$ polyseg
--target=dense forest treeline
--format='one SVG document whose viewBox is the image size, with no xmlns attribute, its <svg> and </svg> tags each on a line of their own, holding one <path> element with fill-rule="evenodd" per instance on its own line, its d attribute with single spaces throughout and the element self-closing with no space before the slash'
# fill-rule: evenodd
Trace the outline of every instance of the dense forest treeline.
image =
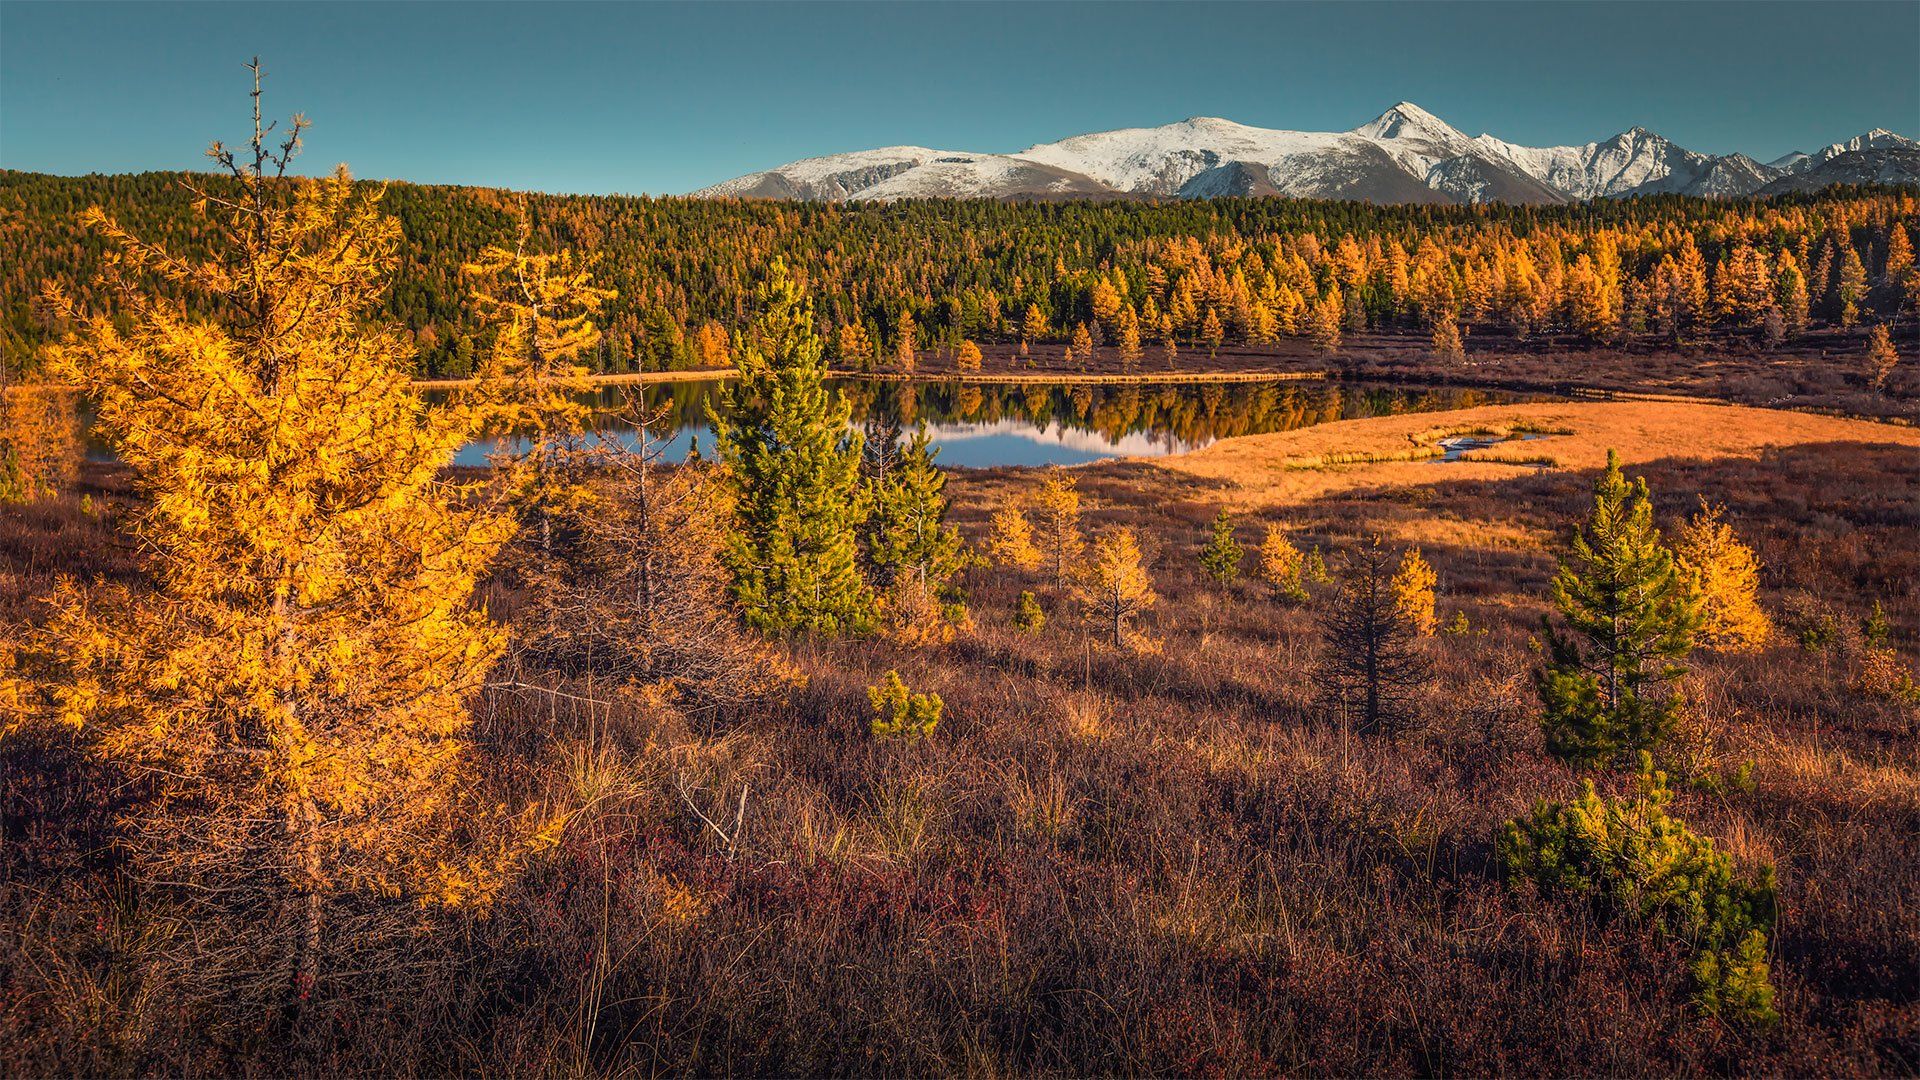
<svg viewBox="0 0 1920 1080">
<path fill-rule="evenodd" d="M 1883 321 L 1913 308 L 1920 284 L 1912 253 L 1920 196 L 1913 188 L 1846 188 L 1760 200 L 1711 200 L 1664 196 L 1571 206 L 1393 206 L 1285 199 L 1037 204 L 958 200 L 859 205 L 513 193 L 505 190 L 391 183 L 384 203 L 405 233 L 401 264 L 380 314 L 412 333 L 422 375 L 463 375 L 485 348 L 482 329 L 467 311 L 460 267 L 528 221 L 536 249 L 575 248 L 592 256 L 596 280 L 616 292 L 602 316 L 606 333 L 589 366 L 612 373 L 725 364 L 749 308 L 756 269 L 782 257 L 816 300 L 832 359 L 847 366 L 911 367 L 923 349 L 967 355 L 963 342 L 1067 341 L 1083 360 L 1098 349 L 1128 365 L 1150 352 L 1171 361 L 1180 349 L 1301 336 L 1333 349 L 1345 331 L 1387 329 L 1427 335 L 1437 352 L 1459 351 L 1462 336 L 1571 334 L 1594 342 L 1657 334 L 1678 342 L 1716 333 L 1779 339 L 1810 326 Z M 95 283 L 109 249 L 77 221 L 87 206 L 102 205 L 136 233 L 191 253 L 206 243 L 180 173 L 64 177 L 0 171 L 0 234 L 5 236 L 0 355 L 13 370 L 33 369 L 38 348 L 56 332 L 32 304 L 47 282 L 62 285 L 87 305 L 112 305 Z"/>
</svg>

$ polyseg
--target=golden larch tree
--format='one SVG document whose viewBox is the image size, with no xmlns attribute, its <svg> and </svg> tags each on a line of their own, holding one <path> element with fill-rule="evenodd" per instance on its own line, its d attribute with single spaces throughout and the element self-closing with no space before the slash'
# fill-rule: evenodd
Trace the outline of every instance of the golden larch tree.
<svg viewBox="0 0 1920 1080">
<path fill-rule="evenodd" d="M 1876 393 L 1884 392 L 1887 382 L 1898 365 L 1899 357 L 1893 345 L 1886 324 L 1876 324 L 1869 332 L 1865 363 L 1869 384 Z"/>
<path fill-rule="evenodd" d="M 1224 341 L 1225 331 L 1217 312 L 1210 306 L 1206 311 L 1201 326 L 1200 337 L 1208 347 L 1210 357 L 1214 355 Z"/>
<path fill-rule="evenodd" d="M 1076 325 L 1070 341 L 1069 356 L 1078 360 L 1083 364 L 1092 360 L 1094 347 L 1092 336 L 1086 324 L 1081 323 Z"/>
<path fill-rule="evenodd" d="M 873 344 L 863 324 L 854 322 L 839 326 L 836 337 L 836 355 L 841 362 L 862 370 L 871 368 L 874 355 Z"/>
<path fill-rule="evenodd" d="M 917 330 L 910 311 L 903 311 L 896 331 L 895 364 L 901 372 L 912 373 L 916 366 L 916 344 Z"/>
<path fill-rule="evenodd" d="M 955 366 L 958 371 L 969 373 L 978 372 L 982 366 L 983 356 L 978 346 L 972 340 L 963 340 L 956 353 Z"/>
<path fill-rule="evenodd" d="M 1323 351 L 1332 351 L 1338 348 L 1342 339 L 1342 309 L 1345 303 L 1337 286 L 1330 289 L 1327 295 L 1313 305 L 1310 318 L 1310 337 L 1315 346 Z"/>
<path fill-rule="evenodd" d="M 1435 356 L 1441 359 L 1458 361 L 1464 359 L 1465 353 L 1457 319 L 1452 312 L 1444 312 L 1434 321 L 1430 335 L 1430 347 Z"/>
<path fill-rule="evenodd" d="M 72 488 L 78 479 L 83 446 L 75 393 L 65 387 L 33 385 L 0 386 L 0 504 L 48 499 Z"/>
<path fill-rule="evenodd" d="M 1391 587 L 1395 605 L 1419 636 L 1431 636 L 1437 626 L 1435 589 L 1437 582 L 1437 575 L 1431 564 L 1426 561 L 1417 547 L 1409 547 L 1405 552 L 1391 581 Z"/>
<path fill-rule="evenodd" d="M 1299 602 L 1308 598 L 1304 585 L 1305 560 L 1297 546 L 1292 543 L 1283 529 L 1276 525 L 1268 525 L 1258 552 L 1260 577 L 1284 600 Z"/>
<path fill-rule="evenodd" d="M 573 465 L 592 413 L 585 399 L 592 382 L 580 356 L 597 346 L 602 335 L 592 319 L 615 293 L 593 285 L 592 274 L 572 251 L 532 252 L 529 247 L 530 230 L 523 217 L 513 249 L 488 245 L 477 261 L 462 266 L 479 319 L 494 333 L 493 345 L 474 387 L 463 399 L 487 433 L 525 439 L 525 450 L 495 454 L 495 465 L 503 487 L 534 526 L 538 542 L 528 569 L 537 576 L 552 568 L 552 520 L 584 498 L 582 473 Z"/>
<path fill-rule="evenodd" d="M 590 385 L 588 371 L 578 362 L 581 355 L 601 340 L 593 318 L 614 293 L 593 285 L 591 273 L 573 251 L 529 252 L 530 227 L 522 220 L 514 248 L 488 245 L 476 261 L 462 265 L 477 314 L 496 333 L 494 348 L 480 374 L 481 399 L 490 408 L 490 424 L 534 439 L 534 457 L 551 447 L 543 445 L 555 437 L 577 434 L 588 413 L 578 399 Z"/>
<path fill-rule="evenodd" d="M 1048 322 L 1037 305 L 1029 304 L 1024 314 L 1021 327 L 1021 341 L 1020 346 L 1022 355 L 1028 355 L 1031 344 L 1043 338 L 1048 333 Z"/>
<path fill-rule="evenodd" d="M 1064 584 L 1071 569 L 1078 561 L 1084 549 L 1080 528 L 1081 499 L 1073 476 L 1056 467 L 1042 475 L 1040 487 L 1032 496 L 1031 502 L 1041 550 L 1052 571 L 1056 588 Z"/>
<path fill-rule="evenodd" d="M 379 209 L 381 191 L 358 189 L 343 168 L 317 182 L 285 177 L 305 123 L 300 117 L 275 149 L 260 122 L 256 81 L 253 141 L 237 153 L 216 142 L 209 152 L 234 182 L 189 181 L 212 243 L 208 257 L 188 257 L 142 241 L 95 207 L 82 220 L 113 245 L 107 266 L 124 305 L 116 316 L 79 311 L 58 294 L 49 297 L 78 327 L 52 354 L 52 373 L 82 386 L 98 404 L 98 425 L 147 498 L 138 533 L 153 557 L 150 588 L 62 585 L 34 647 L 45 667 L 27 707 L 76 730 L 91 752 L 125 774 L 143 794 L 121 822 L 134 873 L 162 896 L 239 912 L 260 935 L 294 1010 L 313 990 L 326 952 L 330 900 L 353 893 L 440 905 L 484 904 L 504 885 L 519 855 L 557 830 L 478 803 L 467 708 L 507 637 L 472 601 L 475 584 L 514 529 L 472 486 L 446 480 L 443 470 L 477 427 L 472 409 L 428 406 L 410 385 L 410 349 L 395 332 L 370 321 L 398 259 L 399 227 Z M 155 279 L 196 297 L 192 307 L 134 286 Z"/>
<path fill-rule="evenodd" d="M 1915 263 L 1914 251 L 1905 226 L 1895 221 L 1889 227 L 1889 235 L 1881 278 L 1888 282 L 1898 282 Z"/>
<path fill-rule="evenodd" d="M 1109 332 L 1114 325 L 1122 306 L 1121 294 L 1106 280 L 1096 280 L 1088 294 L 1088 305 L 1096 324 Z"/>
<path fill-rule="evenodd" d="M 1020 505 L 1011 502 L 997 509 L 992 518 L 987 550 L 995 563 L 1003 567 L 1027 571 L 1038 569 L 1043 560 L 1042 551 L 1035 545 L 1033 527 Z"/>
<path fill-rule="evenodd" d="M 1133 529 L 1113 526 L 1094 537 L 1086 564 L 1077 568 L 1075 576 L 1075 592 L 1089 621 L 1110 628 L 1114 646 L 1123 647 L 1127 644 L 1127 623 L 1155 604 L 1158 598 L 1144 564 L 1141 551 Z"/>
<path fill-rule="evenodd" d="M 701 325 L 694 335 L 694 355 L 703 367 L 727 367 L 732 361 L 730 342 L 727 333 L 717 322 L 710 320 Z"/>
<path fill-rule="evenodd" d="M 1131 307 L 1122 312 L 1117 338 L 1120 356 L 1126 370 L 1131 372 L 1142 356 L 1140 320 Z"/>
<path fill-rule="evenodd" d="M 1705 503 L 1681 528 L 1674 547 L 1675 561 L 1685 584 L 1700 608 L 1700 625 L 1696 633 L 1698 643 L 1726 652 L 1749 652 L 1762 647 L 1772 634 L 1771 620 L 1757 602 L 1760 562 L 1724 519 L 1724 507 Z"/>
</svg>

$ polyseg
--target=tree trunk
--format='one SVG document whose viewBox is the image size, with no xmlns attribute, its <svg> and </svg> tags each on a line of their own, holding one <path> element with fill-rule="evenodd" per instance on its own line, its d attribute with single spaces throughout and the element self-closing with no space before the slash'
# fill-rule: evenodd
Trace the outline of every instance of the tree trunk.
<svg viewBox="0 0 1920 1080">
<path fill-rule="evenodd" d="M 285 1027 L 290 1034 L 300 1032 L 306 1004 L 311 997 L 317 983 L 324 918 L 317 814 L 311 800 L 302 799 L 291 816 L 297 872 L 303 879 L 297 887 L 300 923 L 295 946 L 295 959 L 285 1016 Z"/>
</svg>

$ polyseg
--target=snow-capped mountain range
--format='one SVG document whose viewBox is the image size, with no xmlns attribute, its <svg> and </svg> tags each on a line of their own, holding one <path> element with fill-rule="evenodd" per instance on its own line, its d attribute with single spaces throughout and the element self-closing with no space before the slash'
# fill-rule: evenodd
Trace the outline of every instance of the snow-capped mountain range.
<svg viewBox="0 0 1920 1080">
<path fill-rule="evenodd" d="M 813 158 L 746 175 L 694 192 L 694 196 L 856 201 L 946 197 L 1040 199 L 1278 195 L 1398 203 L 1560 203 L 1655 192 L 1734 197 L 1766 190 L 1801 190 L 1863 173 L 1887 182 L 1920 182 L 1920 142 L 1879 129 L 1807 154 L 1793 153 L 1766 165 L 1740 154 L 1717 156 L 1695 153 L 1639 126 L 1600 142 L 1542 148 L 1514 145 L 1485 134 L 1470 137 L 1417 106 L 1403 101 L 1368 123 L 1347 132 L 1305 132 L 1256 128 L 1217 118 L 1198 117 L 1165 126 L 1090 133 L 1004 155 L 900 146 Z M 1872 165 L 1858 159 L 1863 153 L 1880 155 Z"/>
</svg>

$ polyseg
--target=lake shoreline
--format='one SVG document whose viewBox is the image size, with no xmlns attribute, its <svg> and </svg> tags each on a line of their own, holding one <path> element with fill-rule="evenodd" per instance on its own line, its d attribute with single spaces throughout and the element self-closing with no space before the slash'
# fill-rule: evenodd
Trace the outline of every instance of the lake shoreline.
<svg viewBox="0 0 1920 1080">
<path fill-rule="evenodd" d="M 1113 373 L 997 372 L 958 373 L 949 371 L 925 372 L 869 371 L 829 369 L 826 378 L 887 382 L 996 385 L 1104 385 L 1221 384 L 1328 380 L 1335 373 L 1323 370 L 1301 371 L 1244 370 L 1230 371 Z M 719 381 L 738 377 L 738 369 L 731 368 L 587 375 L 583 380 L 585 386 L 650 385 L 690 382 Z M 478 379 L 413 379 L 415 388 L 437 390 L 468 388 L 480 385 Z"/>
</svg>

